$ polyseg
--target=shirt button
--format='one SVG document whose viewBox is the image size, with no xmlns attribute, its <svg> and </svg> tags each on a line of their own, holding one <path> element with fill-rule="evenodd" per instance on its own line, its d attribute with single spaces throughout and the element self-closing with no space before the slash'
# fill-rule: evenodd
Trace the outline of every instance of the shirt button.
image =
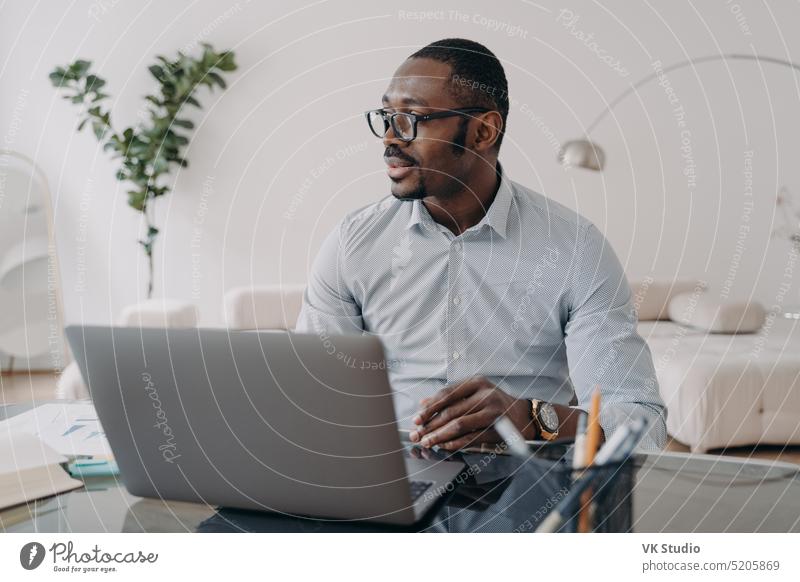
<svg viewBox="0 0 800 582">
<path fill-rule="evenodd" d="M 460 355 L 460 353 L 456 351 L 452 353 L 452 359 L 455 360 L 459 359 Z"/>
<path fill-rule="evenodd" d="M 459 305 L 461 301 L 460 297 L 461 296 L 457 295 L 453 298 L 453 304 L 455 305 Z"/>
</svg>

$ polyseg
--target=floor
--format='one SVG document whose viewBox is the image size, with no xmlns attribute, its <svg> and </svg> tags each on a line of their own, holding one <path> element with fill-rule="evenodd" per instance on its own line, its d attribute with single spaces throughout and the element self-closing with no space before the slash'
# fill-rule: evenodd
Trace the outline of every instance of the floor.
<svg viewBox="0 0 800 582">
<path fill-rule="evenodd" d="M 45 372 L 0 374 L 0 405 L 4 404 L 24 402 L 43 402 L 55 399 L 55 391 L 57 378 L 56 374 Z M 739 457 L 781 461 L 800 464 L 800 446 L 788 446 L 763 445 L 751 447 L 741 447 L 712 451 L 711 454 L 729 455 Z M 679 452 L 689 452 L 689 447 L 677 441 L 670 439 L 665 450 Z"/>
<path fill-rule="evenodd" d="M 25 402 L 41 402 L 55 399 L 57 376 L 52 372 L 18 372 L 10 374 L 6 373 L 0 374 L 0 405 L 5 404 Z"/>
</svg>

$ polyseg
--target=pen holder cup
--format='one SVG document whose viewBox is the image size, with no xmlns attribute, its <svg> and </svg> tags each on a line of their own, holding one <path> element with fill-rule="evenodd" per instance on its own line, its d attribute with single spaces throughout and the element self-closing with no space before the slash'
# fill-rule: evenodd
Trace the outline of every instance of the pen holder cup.
<svg viewBox="0 0 800 582">
<path fill-rule="evenodd" d="M 635 464 L 633 458 L 629 458 L 623 462 L 610 464 L 606 466 L 593 468 L 593 481 L 597 483 L 589 488 L 587 498 L 591 500 L 590 504 L 584 507 L 582 511 L 588 511 L 589 515 L 591 531 L 600 533 L 627 532 L 631 530 L 632 524 L 632 491 L 634 482 Z M 571 515 L 565 517 L 565 523 L 559 531 L 564 532 L 573 532 L 578 531 L 579 516 L 582 510 L 579 505 Z M 571 486 L 573 481 L 570 474 L 568 479 Z"/>
</svg>

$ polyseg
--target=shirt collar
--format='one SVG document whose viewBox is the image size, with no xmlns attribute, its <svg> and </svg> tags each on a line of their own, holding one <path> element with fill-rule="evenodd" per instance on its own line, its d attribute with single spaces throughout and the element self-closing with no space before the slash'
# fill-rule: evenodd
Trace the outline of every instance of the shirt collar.
<svg viewBox="0 0 800 582">
<path fill-rule="evenodd" d="M 513 185 L 498 162 L 498 168 L 500 175 L 500 185 L 492 203 L 481 221 L 471 228 L 476 230 L 486 223 L 499 235 L 505 239 L 507 234 L 508 219 L 514 195 Z M 437 230 L 437 226 L 420 199 L 413 201 L 411 213 L 406 229 L 418 224 L 429 230 Z"/>
</svg>

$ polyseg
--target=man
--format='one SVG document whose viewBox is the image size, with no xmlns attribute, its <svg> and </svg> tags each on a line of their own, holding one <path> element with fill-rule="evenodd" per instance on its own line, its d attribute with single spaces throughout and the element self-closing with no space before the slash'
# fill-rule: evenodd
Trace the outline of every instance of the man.
<svg viewBox="0 0 800 582">
<path fill-rule="evenodd" d="M 631 294 L 619 261 L 601 233 L 582 216 L 508 179 L 497 161 L 509 107 L 507 84 L 502 65 L 486 47 L 464 39 L 449 39 L 432 43 L 412 55 L 398 68 L 383 98 L 383 108 L 366 113 L 371 131 L 383 140 L 392 196 L 346 216 L 324 242 L 313 267 L 296 329 L 316 334 L 367 333 L 378 335 L 384 344 L 400 424 L 412 427 L 411 440 L 427 447 L 438 446 L 449 450 L 501 440 L 491 426 L 500 415 L 507 415 L 528 439 L 572 437 L 597 385 L 602 392 L 601 426 L 606 436 L 627 419 L 643 415 L 650 419 L 650 430 L 641 446 L 655 450 L 666 444 L 665 409 L 658 393 L 650 351 L 637 332 Z"/>
</svg>

